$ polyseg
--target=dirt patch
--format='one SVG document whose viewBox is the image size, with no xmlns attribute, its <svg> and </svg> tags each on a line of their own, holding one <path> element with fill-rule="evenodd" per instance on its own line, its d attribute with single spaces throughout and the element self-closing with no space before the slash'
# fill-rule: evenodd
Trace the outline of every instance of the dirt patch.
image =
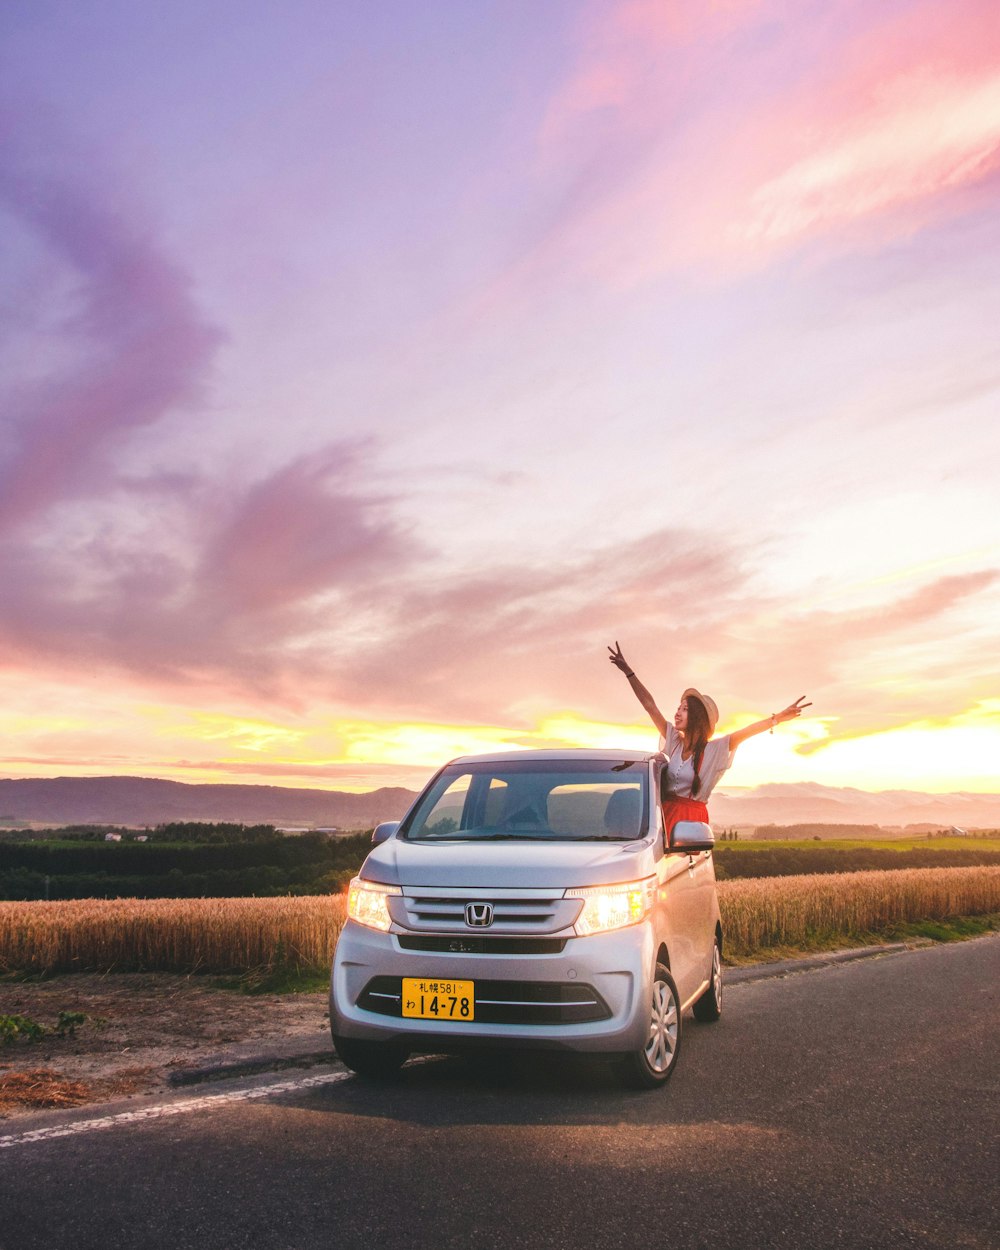
<svg viewBox="0 0 1000 1250">
<path fill-rule="evenodd" d="M 103 1099 L 122 1097 L 148 1090 L 153 1069 L 147 1067 L 121 1069 L 112 1076 L 87 1082 L 69 1079 L 61 1073 L 45 1068 L 22 1071 L 6 1069 L 0 1064 L 0 1119 L 18 1111 L 75 1107 Z"/>
<path fill-rule="evenodd" d="M 327 1000 L 324 992 L 249 995 L 219 988 L 206 980 L 169 974 L 70 975 L 32 982 L 0 982 L 0 1017 L 19 1017 L 44 1027 L 41 1038 L 19 1034 L 0 1046 L 0 1117 L 44 1106 L 70 1106 L 132 1094 L 152 1092 L 168 1085 L 172 1073 L 219 1063 L 237 1063 L 255 1055 L 330 1049 Z"/>
</svg>

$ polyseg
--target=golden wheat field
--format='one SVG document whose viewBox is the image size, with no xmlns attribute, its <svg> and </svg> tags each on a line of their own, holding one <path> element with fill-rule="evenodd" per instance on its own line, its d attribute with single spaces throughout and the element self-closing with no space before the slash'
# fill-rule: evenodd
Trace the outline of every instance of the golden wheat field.
<svg viewBox="0 0 1000 1250">
<path fill-rule="evenodd" d="M 0 902 L 0 970 L 42 972 L 126 970 L 195 971 L 237 971 L 279 965 L 303 968 L 328 968 L 344 917 L 345 895 L 266 898 L 119 900 L 79 900 L 55 902 Z"/>
<path fill-rule="evenodd" d="M 33 972 L 158 970 L 181 972 L 229 972 L 280 965 L 308 969 L 327 968 L 344 918 L 345 895 L 300 897 L 172 900 L 86 900 L 59 902 L 0 902 L 0 970 Z M 1000 866 L 876 871 L 724 881 L 718 887 L 728 955 L 746 957 L 775 946 L 794 946 L 883 933 L 902 923 L 1000 912 Z"/>
<path fill-rule="evenodd" d="M 718 884 L 727 955 L 744 956 L 775 946 L 798 946 L 841 936 L 848 939 L 884 933 L 901 924 L 960 916 L 981 915 L 1000 911 L 1000 866 L 886 870 L 729 880 Z"/>
</svg>

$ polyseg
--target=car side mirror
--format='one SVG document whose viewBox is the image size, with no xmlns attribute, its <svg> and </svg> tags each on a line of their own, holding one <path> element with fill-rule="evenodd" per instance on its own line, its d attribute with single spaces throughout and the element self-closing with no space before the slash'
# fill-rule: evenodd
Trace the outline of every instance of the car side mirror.
<svg viewBox="0 0 1000 1250">
<path fill-rule="evenodd" d="M 373 845 L 377 845 L 389 839 L 398 829 L 401 822 L 397 821 L 386 821 L 378 824 L 373 830 L 371 840 Z"/>
<path fill-rule="evenodd" d="M 670 850 L 692 853 L 713 850 L 715 843 L 714 834 L 709 824 L 705 822 L 689 821 L 679 821 L 673 828 Z"/>
</svg>

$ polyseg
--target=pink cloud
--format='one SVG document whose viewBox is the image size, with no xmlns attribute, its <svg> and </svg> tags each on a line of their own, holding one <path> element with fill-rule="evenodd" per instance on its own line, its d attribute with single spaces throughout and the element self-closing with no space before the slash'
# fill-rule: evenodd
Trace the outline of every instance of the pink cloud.
<svg viewBox="0 0 1000 1250">
<path fill-rule="evenodd" d="M 854 737 L 856 733 L 970 705 L 1000 679 L 1000 672 L 963 633 L 961 609 L 1000 584 L 1000 572 L 993 568 L 937 578 L 911 592 L 870 607 L 793 613 L 768 604 L 750 605 L 743 629 L 721 646 L 716 670 L 720 687 L 735 696 L 738 707 L 770 712 L 774 699 L 784 693 L 790 699 L 807 690 L 818 714 L 836 721 L 829 737 Z M 784 691 L 780 687 L 790 682 L 796 689 Z"/>
<path fill-rule="evenodd" d="M 666 99 L 682 104 L 684 83 L 690 82 L 692 65 L 684 59 L 691 45 L 716 41 L 747 25 L 771 5 L 765 0 L 675 0 L 667 5 L 658 0 L 621 0 L 611 5 L 591 6 L 582 10 L 577 37 L 580 52 L 578 62 L 551 100 L 541 127 L 542 143 L 547 147 L 557 144 L 577 128 L 592 127 L 601 116 L 613 115 L 614 124 L 624 129 L 645 128 L 663 120 L 657 115 Z"/>
<path fill-rule="evenodd" d="M 765 258 L 777 250 L 801 245 L 814 239 L 843 237 L 856 244 L 860 230 L 877 239 L 909 234 L 940 215 L 965 209 L 950 198 L 963 189 L 974 187 L 1000 166 L 1000 26 L 995 5 L 981 0 L 947 6 L 919 4 L 880 20 L 878 8 L 865 10 L 866 24 L 847 28 L 827 47 L 825 63 L 804 81 L 745 110 L 724 135 L 717 123 L 704 136 L 711 158 L 692 166 L 686 192 L 699 209 L 700 221 L 682 217 L 671 243 L 659 249 L 659 260 L 675 262 L 684 254 L 733 263 Z"/>
<path fill-rule="evenodd" d="M 943 216 L 967 211 L 965 199 L 1000 168 L 1000 12 L 991 0 L 959 0 L 947 6 L 928 2 L 885 8 L 844 4 L 807 14 L 776 0 L 723 6 L 626 4 L 601 9 L 582 20 L 578 63 L 555 93 L 539 130 L 541 184 L 575 169 L 584 186 L 543 233 L 527 240 L 525 253 L 511 269 L 518 282 L 572 267 L 588 277 L 627 287 L 690 268 L 727 273 L 761 265 L 781 251 L 816 243 L 847 248 L 910 234 Z"/>
<path fill-rule="evenodd" d="M 670 667 L 679 672 L 696 661 L 700 648 L 748 595 L 749 552 L 739 545 L 682 531 L 664 531 L 605 550 L 568 559 L 558 567 L 483 567 L 475 575 L 401 580 L 391 601 L 391 615 L 371 644 L 352 647 L 347 665 L 337 666 L 337 687 L 342 698 L 396 715 L 496 723 L 504 717 L 530 718 L 541 712 L 566 707 L 606 713 L 609 683 L 605 645 L 617 637 L 636 659 L 669 656 Z"/>
<path fill-rule="evenodd" d="M 975 2 L 950 8 L 920 6 L 859 36 L 845 48 L 837 77 L 828 79 L 819 91 L 801 89 L 785 104 L 790 115 L 762 118 L 750 132 L 761 159 L 752 184 L 745 187 L 744 218 L 732 224 L 730 239 L 754 248 L 786 244 L 869 219 L 896 215 L 905 229 L 912 211 L 959 188 L 977 183 L 1000 165 L 1000 27 L 995 6 Z"/>
<path fill-rule="evenodd" d="M 970 602 L 1000 582 L 995 569 L 937 579 L 912 592 L 871 608 L 798 614 L 755 589 L 753 571 L 762 553 L 712 536 L 665 531 L 614 549 L 583 556 L 555 570 L 494 570 L 480 578 L 441 585 L 426 594 L 401 585 L 396 622 L 373 646 L 353 649 L 349 668 L 337 671 L 337 691 L 393 714 L 471 722 L 532 724 L 536 716 L 567 708 L 600 719 L 643 719 L 628 689 L 620 689 L 606 657 L 605 644 L 616 639 L 666 710 L 686 684 L 704 682 L 723 701 L 726 716 L 745 709 L 766 711 L 807 691 L 822 715 L 842 718 L 840 732 L 850 735 L 861 724 L 885 724 L 886 717 L 919 715 L 967 685 L 971 696 L 985 679 L 981 657 L 958 637 L 947 658 L 947 682 L 940 687 L 922 677 L 940 649 L 941 627 Z M 892 676 L 923 690 L 906 701 L 881 681 Z M 916 667 L 906 673 L 907 656 Z"/>
<path fill-rule="evenodd" d="M 312 595 L 349 583 L 355 592 L 413 553 L 413 546 L 388 511 L 389 500 L 357 488 L 369 476 L 367 460 L 359 444 L 339 444 L 299 458 L 252 485 L 233 500 L 224 521 L 204 551 L 198 576 L 205 593 L 220 596 L 237 611 L 253 611 L 298 603 Z"/>
<path fill-rule="evenodd" d="M 313 674 L 328 683 L 331 669 L 323 648 L 315 643 L 284 653 L 300 636 L 333 631 L 330 608 L 311 601 L 317 596 L 335 596 L 345 632 L 421 554 L 391 513 L 391 500 L 354 485 L 371 477 L 369 455 L 359 444 L 333 446 L 299 459 L 248 485 L 155 477 L 142 496 L 139 483 L 129 483 L 129 496 L 139 496 L 145 514 L 143 527 L 133 534 L 131 514 L 122 534 L 111 524 L 67 556 L 49 541 L 10 537 L 0 544 L 0 581 L 5 587 L 0 624 L 0 647 L 8 668 L 115 670 L 163 691 L 188 686 L 252 693 L 294 703 L 303 699 L 297 685 Z"/>
</svg>

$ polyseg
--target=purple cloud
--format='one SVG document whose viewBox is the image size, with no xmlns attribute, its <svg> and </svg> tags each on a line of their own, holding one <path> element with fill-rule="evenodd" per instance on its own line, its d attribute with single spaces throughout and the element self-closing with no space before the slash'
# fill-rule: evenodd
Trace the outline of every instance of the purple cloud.
<svg viewBox="0 0 1000 1250">
<path fill-rule="evenodd" d="M 126 671 L 151 684 L 169 687 L 196 683 L 272 697 L 287 703 L 301 701 L 300 687 L 311 676 L 329 685 L 330 661 L 316 644 L 287 658 L 282 651 L 294 638 L 330 627 L 330 610 L 310 602 L 319 595 L 337 594 L 342 619 L 349 620 L 420 555 L 417 547 L 391 515 L 391 500 L 351 486 L 372 476 L 364 447 L 337 444 L 298 459 L 251 484 L 222 487 L 212 481 L 152 482 L 144 502 L 152 513 L 139 538 L 122 536 L 112 525 L 82 545 L 71 560 L 49 544 L 9 541 L 0 545 L 0 577 L 6 589 L 0 618 L 0 643 L 10 656 L 51 666 L 95 665 Z"/>
<path fill-rule="evenodd" d="M 390 501 L 354 485 L 371 476 L 363 444 L 335 444 L 276 468 L 247 485 L 159 465 L 145 473 L 119 467 L 132 434 L 200 401 L 222 333 L 208 323 L 193 299 L 189 277 L 162 247 L 120 186 L 97 181 L 57 135 L 39 136 L 35 118 L 0 117 L 7 141 L 0 155 L 0 210 L 15 221 L 15 262 L 39 287 L 34 313 L 16 329 L 31 351 L 19 354 L 24 371 L 3 402 L 4 437 L 0 450 L 0 639 L 9 663 L 37 661 L 50 668 L 112 667 L 164 685 L 195 682 L 274 691 L 283 667 L 278 652 L 287 639 L 315 625 L 305 604 L 313 596 L 340 586 L 357 598 L 376 579 L 413 555 L 413 545 L 389 514 Z M 66 309 L 53 325 L 53 309 Z"/>
<path fill-rule="evenodd" d="M 247 488 L 230 502 L 224 521 L 205 548 L 198 576 L 204 593 L 218 597 L 235 613 L 254 612 L 297 604 L 315 594 L 348 585 L 354 594 L 414 553 L 414 546 L 389 514 L 389 499 L 374 494 L 358 492 L 354 484 L 369 476 L 364 445 L 343 442 L 297 459 Z"/>
<path fill-rule="evenodd" d="M 42 249 L 53 296 L 72 284 L 71 308 L 58 327 L 59 343 L 51 371 L 16 388 L 6 401 L 7 427 L 0 462 L 0 535 L 62 500 L 105 490 L 110 474 L 109 457 L 116 443 L 131 431 L 157 421 L 197 398 L 222 334 L 206 322 L 195 306 L 186 274 L 162 253 L 146 224 L 112 208 L 106 189 L 93 187 L 91 177 L 64 161 L 57 174 L 41 169 L 31 149 L 8 119 L 8 141 L 0 150 L 0 207 L 18 221 L 23 237 Z M 55 363 L 71 354 L 73 363 Z"/>
</svg>

